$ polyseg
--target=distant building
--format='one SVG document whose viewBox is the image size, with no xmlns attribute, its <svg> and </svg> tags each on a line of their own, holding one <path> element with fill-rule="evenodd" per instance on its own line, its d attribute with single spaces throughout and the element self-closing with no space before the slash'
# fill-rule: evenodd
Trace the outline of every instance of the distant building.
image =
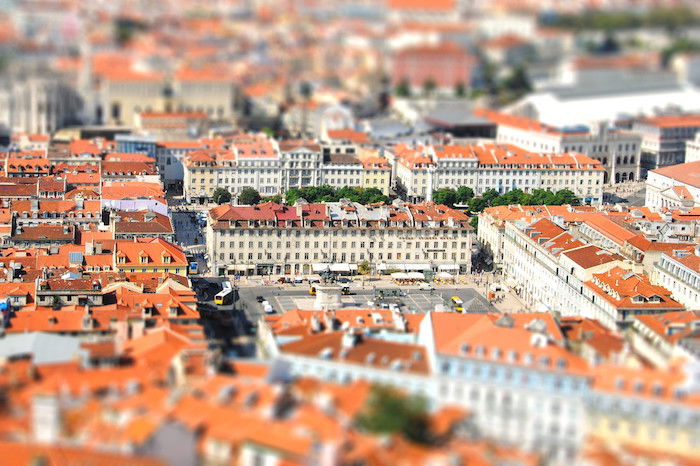
<svg viewBox="0 0 700 466">
<path fill-rule="evenodd" d="M 648 171 L 685 162 L 686 142 L 694 139 L 695 135 L 700 129 L 700 114 L 685 114 L 683 115 L 665 115 L 646 118 L 633 124 L 632 130 L 642 135 L 642 148 L 641 159 L 643 177 Z"/>
<path fill-rule="evenodd" d="M 497 125 L 496 142 L 516 145 L 531 151 L 560 153 L 573 151 L 584 154 L 600 162 L 605 167 L 604 183 L 613 183 L 638 180 L 640 176 L 640 158 L 642 137 L 633 132 L 608 128 L 605 123 L 598 125 L 595 132 L 582 125 L 566 128 L 554 127 L 529 118 L 483 109 L 474 112 Z"/>
<path fill-rule="evenodd" d="M 406 82 L 413 94 L 421 94 L 426 90 L 425 86 L 429 83 L 433 84 L 435 92 L 454 95 L 456 86 L 461 85 L 465 90 L 471 86 L 472 70 L 476 63 L 476 59 L 458 45 L 451 43 L 445 43 L 438 45 L 426 45 L 406 48 L 398 51 L 393 58 L 391 75 L 392 83 L 396 85 Z"/>
<path fill-rule="evenodd" d="M 700 206 L 700 160 L 656 169 L 649 172 L 646 182 L 646 196 L 645 205 L 650 208 L 658 210 L 665 208 L 677 208 L 681 207 L 687 209 Z"/>
</svg>

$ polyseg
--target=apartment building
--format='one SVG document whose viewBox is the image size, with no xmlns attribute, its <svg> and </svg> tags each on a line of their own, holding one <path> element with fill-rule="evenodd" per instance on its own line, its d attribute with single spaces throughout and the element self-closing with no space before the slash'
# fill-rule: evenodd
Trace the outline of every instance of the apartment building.
<svg viewBox="0 0 700 466">
<path fill-rule="evenodd" d="M 685 156 L 685 162 L 692 162 L 700 160 L 700 131 L 696 132 L 695 139 L 686 141 Z"/>
<path fill-rule="evenodd" d="M 308 274 L 328 269 L 352 274 L 359 264 L 366 261 L 374 273 L 394 269 L 409 270 L 446 270 L 468 272 L 471 268 L 472 231 L 468 224 L 468 217 L 462 212 L 432 203 L 367 206 L 351 202 L 309 204 L 298 202 L 293 206 L 267 203 L 255 206 L 222 205 L 211 210 L 206 230 L 206 242 L 213 271 L 219 275 L 240 273 L 247 274 Z"/>
<path fill-rule="evenodd" d="M 665 115 L 646 118 L 634 123 L 631 130 L 638 133 L 642 136 L 641 166 L 642 178 L 646 177 L 647 172 L 656 169 L 685 162 L 686 142 L 693 140 L 700 127 L 700 114 L 685 114 L 683 115 Z"/>
<path fill-rule="evenodd" d="M 207 149 L 190 151 L 186 156 L 184 163 L 184 193 L 189 202 L 196 198 L 202 202 L 210 198 L 217 187 L 227 188 L 234 196 L 246 187 L 252 187 L 265 196 L 279 194 L 281 185 L 280 156 L 279 147 L 275 141 L 260 137 L 256 137 L 236 143 L 225 149 Z"/>
<path fill-rule="evenodd" d="M 682 208 L 686 210 L 700 206 L 700 181 L 697 174 L 700 169 L 700 161 L 696 161 L 659 168 L 648 172 L 646 183 L 645 205 L 651 209 L 660 210 L 664 208 Z"/>
<path fill-rule="evenodd" d="M 582 154 L 573 152 L 556 154 L 533 152 L 508 144 L 480 144 L 467 146 L 446 145 L 424 146 L 414 149 L 401 146 L 395 147 L 396 180 L 410 198 L 429 199 L 433 189 L 450 188 L 463 185 L 472 187 L 477 195 L 491 189 L 503 193 L 515 189 L 531 192 L 535 189 L 547 189 L 554 190 L 569 189 L 586 203 L 599 205 L 602 201 L 602 190 L 604 182 L 604 171 L 600 162 Z"/>
<path fill-rule="evenodd" d="M 294 188 L 299 189 L 308 186 L 313 186 L 320 185 L 322 177 L 320 171 L 324 159 L 322 149 L 320 145 L 314 141 L 306 140 L 285 140 L 279 142 L 281 157 L 280 167 L 282 171 L 281 180 L 281 185 L 282 191 Z"/>
<path fill-rule="evenodd" d="M 417 343 L 405 341 L 398 342 L 377 333 L 359 335 L 352 330 L 358 323 L 343 324 L 344 332 L 329 319 L 322 320 L 294 341 L 280 340 L 274 358 L 282 362 L 292 376 L 314 375 L 322 380 L 348 382 L 363 380 L 401 387 L 409 392 L 424 396 L 435 406 L 462 406 L 470 410 L 475 433 L 480 437 L 497 438 L 506 445 L 517 445 L 528 450 L 544 452 L 555 462 L 572 461 L 576 456 L 586 433 L 584 402 L 591 384 L 585 374 L 586 362 L 564 348 L 562 334 L 552 316 L 546 313 L 530 313 L 511 315 L 486 315 L 431 312 L 422 317 L 414 332 Z M 397 321 L 378 315 L 373 316 L 374 325 L 389 326 Z"/>
<path fill-rule="evenodd" d="M 673 299 L 669 290 L 652 284 L 647 276 L 638 271 L 632 262 L 624 260 L 622 256 L 583 242 L 549 219 L 541 219 L 531 224 L 513 222 L 506 224 L 503 257 L 503 268 L 506 281 L 518 289 L 526 304 L 533 307 L 561 312 L 562 316 L 580 316 L 595 319 L 612 329 L 625 328 L 630 325 L 635 315 L 657 313 L 683 309 L 683 305 Z"/>
<path fill-rule="evenodd" d="M 161 179 L 166 190 L 173 189 L 180 191 L 183 189 L 184 177 L 184 166 L 183 162 L 186 155 L 195 150 L 202 148 L 202 144 L 196 141 L 159 141 L 156 146 L 155 155 Z"/>
<path fill-rule="evenodd" d="M 279 142 L 260 135 L 240 136 L 216 147 L 188 151 L 183 157 L 184 191 L 189 198 L 203 200 L 210 198 L 216 187 L 224 187 L 235 195 L 246 187 L 252 187 L 265 196 L 285 193 L 288 189 L 325 185 L 336 187 L 378 188 L 387 195 L 391 186 L 391 170 L 387 160 L 371 152 L 364 159 L 357 156 L 356 146 L 351 145 L 346 148 L 323 145 L 311 140 L 284 140 Z"/>
<path fill-rule="evenodd" d="M 700 309 L 700 249 L 696 246 L 695 251 L 691 252 L 680 250 L 669 253 L 662 254 L 660 260 L 655 262 L 652 274 L 655 281 L 670 290 L 674 299 L 680 302 L 689 309 Z"/>
<path fill-rule="evenodd" d="M 603 182 L 604 184 L 638 180 L 640 176 L 640 157 L 643 137 L 634 132 L 618 129 L 610 129 L 603 123 L 592 131 L 584 126 L 569 128 L 558 128 L 524 117 L 491 110 L 479 109 L 474 113 L 497 124 L 496 142 L 515 145 L 529 151 L 551 153 L 577 152 L 588 156 L 601 163 L 605 171 Z"/>
</svg>

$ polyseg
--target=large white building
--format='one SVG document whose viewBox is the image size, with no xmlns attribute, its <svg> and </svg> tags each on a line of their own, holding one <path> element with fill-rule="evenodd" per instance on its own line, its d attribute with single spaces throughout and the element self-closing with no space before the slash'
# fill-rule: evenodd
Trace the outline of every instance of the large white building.
<svg viewBox="0 0 700 466">
<path fill-rule="evenodd" d="M 640 158 L 642 137 L 634 132 L 609 128 L 604 124 L 596 125 L 596 131 L 591 131 L 587 127 L 579 125 L 575 127 L 561 128 L 545 124 L 525 117 L 489 110 L 478 110 L 478 114 L 497 124 L 496 142 L 515 145 L 529 151 L 538 152 L 557 153 L 576 152 L 584 154 L 600 162 L 605 169 L 604 183 L 613 183 L 637 180 L 640 176 Z"/>
<path fill-rule="evenodd" d="M 212 270 L 219 275 L 239 273 L 269 275 L 291 274 L 298 275 L 314 273 L 329 269 L 336 272 L 353 273 L 360 263 L 366 262 L 374 272 L 381 272 L 391 270 L 468 272 L 471 268 L 472 229 L 468 224 L 469 219 L 463 212 L 432 203 L 367 206 L 351 202 L 309 204 L 299 201 L 293 207 L 268 202 L 257 206 L 222 205 L 211 210 L 206 231 L 206 242 Z"/>
<path fill-rule="evenodd" d="M 490 189 L 503 193 L 516 189 L 531 192 L 536 189 L 549 189 L 553 191 L 569 189 L 586 203 L 601 204 L 605 172 L 600 162 L 580 153 L 572 152 L 562 153 L 532 152 L 510 144 L 495 144 L 428 146 L 409 148 L 402 145 L 394 147 L 393 163 L 396 167 L 397 181 L 410 199 L 431 199 L 432 190 L 440 188 L 454 188 L 460 186 L 472 186 L 477 196 Z"/>
<path fill-rule="evenodd" d="M 658 211 L 664 208 L 682 208 L 689 209 L 700 205 L 700 160 L 656 169 L 649 172 L 646 182 L 646 193 L 645 206 Z"/>
<path fill-rule="evenodd" d="M 541 219 L 531 224 L 510 222 L 505 225 L 505 236 L 503 256 L 503 269 L 506 282 L 517 288 L 528 306 L 560 312 L 564 316 L 580 316 L 595 319 L 611 329 L 624 328 L 630 324 L 635 315 L 657 313 L 683 309 L 682 305 L 671 298 L 671 292 L 662 287 L 652 285 L 649 279 L 621 256 L 578 240 L 563 228 L 547 219 Z"/>
<path fill-rule="evenodd" d="M 655 262 L 652 274 L 656 282 L 667 288 L 671 291 L 673 298 L 680 302 L 689 309 L 700 309 L 700 250 L 697 246 L 693 254 L 686 251 L 675 251 L 672 253 L 662 254 L 660 260 Z"/>
<path fill-rule="evenodd" d="M 632 130 L 643 136 L 641 159 L 643 177 L 650 170 L 678 164 L 686 162 L 685 158 L 686 142 L 694 140 L 695 135 L 700 129 L 700 114 L 685 114 L 681 115 L 664 115 L 646 118 L 634 123 Z"/>
</svg>

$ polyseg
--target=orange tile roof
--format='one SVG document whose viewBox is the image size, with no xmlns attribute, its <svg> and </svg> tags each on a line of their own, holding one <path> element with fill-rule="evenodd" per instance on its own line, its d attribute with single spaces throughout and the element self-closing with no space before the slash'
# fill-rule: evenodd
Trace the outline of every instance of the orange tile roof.
<svg viewBox="0 0 700 466">
<path fill-rule="evenodd" d="M 672 179 L 676 181 L 696 188 L 700 188 L 700 161 L 695 161 L 659 168 L 651 171 L 652 172 Z"/>
<path fill-rule="evenodd" d="M 661 128 L 688 127 L 696 127 L 700 128 L 700 114 L 685 114 L 681 115 L 663 115 L 645 118 L 641 121 L 646 124 Z"/>
<path fill-rule="evenodd" d="M 338 130 L 328 130 L 327 132 L 329 139 L 333 140 L 346 141 L 362 144 L 366 144 L 370 142 L 368 133 L 351 129 L 340 129 Z"/>
<path fill-rule="evenodd" d="M 546 313 L 514 314 L 507 317 L 478 314 L 443 313 L 430 313 L 436 352 L 463 357 L 505 362 L 516 365 L 530 365 L 545 370 L 563 371 L 582 374 L 589 368 L 586 362 L 563 347 L 563 336 L 552 316 Z M 541 325 L 549 337 L 545 345 L 536 345 L 532 343 L 534 328 Z"/>
<path fill-rule="evenodd" d="M 173 243 L 166 241 L 161 238 L 146 238 L 135 241 L 121 241 L 117 240 L 115 247 L 115 251 L 118 267 L 155 267 L 153 266 L 184 267 L 187 265 L 185 254 L 181 248 Z M 164 262 L 164 256 L 170 256 L 170 262 Z M 119 262 L 119 257 L 125 257 L 125 262 Z M 141 257 L 146 257 L 148 262 L 141 262 Z"/>
<path fill-rule="evenodd" d="M 430 372 L 428 364 L 426 351 L 423 346 L 403 343 L 397 343 L 356 335 L 355 344 L 349 347 L 344 347 L 342 343 L 344 334 L 341 330 L 332 332 L 311 334 L 285 344 L 281 348 L 282 352 L 307 356 L 332 359 L 344 362 L 388 369 L 393 368 L 399 370 L 416 373 L 426 374 Z"/>
<path fill-rule="evenodd" d="M 29 465 L 34 463 L 38 457 L 46 460 L 42 464 L 46 466 L 62 466 L 70 464 L 89 464 L 93 466 L 121 466 L 127 464 L 131 466 L 162 466 L 166 464 L 161 460 L 79 447 L 35 444 L 4 441 L 0 441 L 0 456 L 6 464 L 21 465 Z"/>
<path fill-rule="evenodd" d="M 606 272 L 593 275 L 593 279 L 585 284 L 591 289 L 610 303 L 616 308 L 631 309 L 653 309 L 682 310 L 684 306 L 672 299 L 670 291 L 663 287 L 651 284 L 650 280 L 644 275 L 635 273 L 620 267 L 615 267 Z M 642 297 L 642 301 L 637 302 L 632 299 L 636 297 Z M 657 301 L 652 301 L 648 298 L 657 299 Z"/>
</svg>

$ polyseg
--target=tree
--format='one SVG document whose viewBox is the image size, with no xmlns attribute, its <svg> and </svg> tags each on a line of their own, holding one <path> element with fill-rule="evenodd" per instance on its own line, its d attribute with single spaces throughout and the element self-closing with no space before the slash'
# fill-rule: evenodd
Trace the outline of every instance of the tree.
<svg viewBox="0 0 700 466">
<path fill-rule="evenodd" d="M 264 127 L 261 131 L 269 137 L 272 138 L 276 137 L 275 136 L 275 132 L 272 128 L 268 127 Z"/>
<path fill-rule="evenodd" d="M 460 81 L 455 84 L 454 93 L 456 98 L 462 98 L 466 96 L 466 87 L 464 83 Z"/>
<path fill-rule="evenodd" d="M 249 187 L 241 190 L 238 196 L 238 200 L 239 204 L 248 205 L 255 205 L 261 202 L 261 197 L 257 190 L 253 188 Z"/>
<path fill-rule="evenodd" d="M 435 204 L 441 204 L 445 205 L 449 207 L 453 207 L 456 200 L 456 195 L 455 191 L 449 188 L 442 188 L 433 190 L 433 200 Z"/>
<path fill-rule="evenodd" d="M 262 199 L 262 202 L 271 202 L 276 203 L 278 204 L 282 202 L 282 197 L 279 195 L 276 195 L 272 196 L 266 197 Z"/>
<path fill-rule="evenodd" d="M 503 87 L 514 94 L 517 98 L 532 91 L 532 87 L 524 65 L 518 65 L 513 69 L 511 73 L 503 82 Z"/>
<path fill-rule="evenodd" d="M 437 88 L 437 84 L 435 80 L 431 77 L 424 81 L 423 86 L 424 95 L 428 96 L 432 94 L 435 90 Z"/>
<path fill-rule="evenodd" d="M 469 225 L 474 229 L 474 234 L 478 233 L 478 215 L 475 215 L 471 217 L 469 221 Z"/>
<path fill-rule="evenodd" d="M 490 206 L 492 201 L 496 199 L 499 195 L 498 191 L 496 191 L 496 190 L 492 188 L 487 190 L 481 196 L 488 204 Z"/>
<path fill-rule="evenodd" d="M 563 189 L 556 192 L 553 197 L 553 203 L 556 205 L 562 205 L 566 204 L 575 205 L 580 205 L 580 200 L 571 190 L 567 189 Z"/>
<path fill-rule="evenodd" d="M 231 196 L 230 192 L 226 189 L 221 187 L 217 187 L 212 194 L 212 198 L 214 202 L 220 205 L 225 203 L 229 203 L 231 200 Z"/>
<path fill-rule="evenodd" d="M 407 396 L 388 386 L 374 385 L 371 390 L 368 401 L 358 418 L 358 424 L 360 428 L 366 431 L 379 434 L 402 434 L 406 439 L 418 443 L 426 444 L 431 442 L 431 435 L 429 427 L 427 411 L 427 404 L 424 398 L 416 396 Z"/>
<path fill-rule="evenodd" d="M 396 85 L 395 90 L 395 94 L 400 97 L 404 97 L 407 98 L 411 96 L 411 93 L 410 84 L 407 79 L 404 78 Z"/>
<path fill-rule="evenodd" d="M 456 203 L 461 204 L 465 204 L 474 197 L 474 192 L 472 188 L 465 186 L 460 186 L 456 192 Z"/>
<path fill-rule="evenodd" d="M 539 189 L 535 189 L 532 194 L 530 201 L 530 205 L 552 205 L 554 200 L 554 194 L 549 190 Z"/>
<path fill-rule="evenodd" d="M 302 194 L 300 190 L 295 188 L 290 188 L 292 189 L 287 190 L 285 194 L 285 202 L 289 205 L 293 205 L 298 199 L 302 197 Z"/>
<path fill-rule="evenodd" d="M 358 264 L 358 273 L 362 275 L 367 275 L 369 274 L 371 270 L 369 262 L 366 259 Z"/>
<path fill-rule="evenodd" d="M 469 200 L 468 205 L 469 210 L 471 214 L 482 212 L 488 205 L 488 201 L 481 197 L 476 197 Z"/>
<path fill-rule="evenodd" d="M 505 205 L 522 204 L 522 199 L 524 194 L 522 190 L 518 189 L 514 189 L 503 194 L 494 199 L 491 204 L 492 206 Z"/>
</svg>

